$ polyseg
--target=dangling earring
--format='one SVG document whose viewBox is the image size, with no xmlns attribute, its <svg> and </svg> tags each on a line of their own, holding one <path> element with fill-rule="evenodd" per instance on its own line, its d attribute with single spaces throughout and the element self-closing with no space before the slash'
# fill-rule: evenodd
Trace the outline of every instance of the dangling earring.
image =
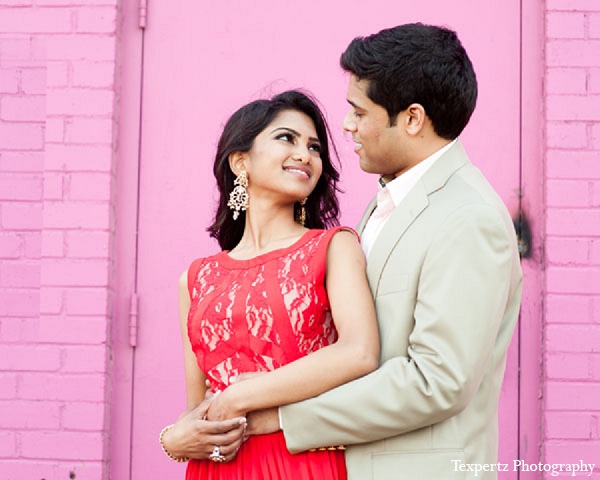
<svg viewBox="0 0 600 480">
<path fill-rule="evenodd" d="M 307 197 L 300 202 L 300 207 L 296 215 L 296 222 L 302 225 L 303 226 L 305 226 L 306 216 L 306 211 L 305 206 L 307 199 Z"/>
<path fill-rule="evenodd" d="M 246 188 L 248 185 L 248 180 L 246 171 L 242 170 L 237 176 L 234 182 L 235 187 L 230 194 L 228 203 L 227 204 L 233 211 L 233 219 L 236 220 L 239 216 L 240 211 L 246 211 L 249 205 L 249 196 Z"/>
</svg>

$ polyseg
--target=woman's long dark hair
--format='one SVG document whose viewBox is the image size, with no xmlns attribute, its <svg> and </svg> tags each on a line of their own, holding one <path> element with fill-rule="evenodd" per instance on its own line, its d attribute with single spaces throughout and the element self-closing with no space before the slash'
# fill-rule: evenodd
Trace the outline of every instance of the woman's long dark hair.
<svg viewBox="0 0 600 480">
<path fill-rule="evenodd" d="M 238 109 L 228 120 L 219 141 L 213 170 L 220 195 L 219 202 L 213 224 L 207 229 L 211 237 L 215 238 L 223 250 L 231 250 L 238 244 L 243 235 L 246 213 L 241 211 L 237 220 L 233 220 L 232 212 L 227 205 L 230 193 L 233 189 L 235 176 L 229 165 L 229 157 L 234 151 L 245 152 L 250 150 L 256 137 L 271 123 L 280 112 L 291 110 L 301 112 L 312 118 L 321 147 L 322 173 L 313 191 L 308 198 L 305 205 L 306 214 L 305 227 L 310 228 L 328 228 L 339 224 L 339 205 L 337 197 L 339 174 L 330 159 L 330 146 L 337 160 L 337 151 L 334 145 L 329 143 L 330 131 L 325 119 L 315 100 L 305 93 L 295 90 L 291 90 L 279 94 L 268 100 L 256 100 Z M 298 202 L 295 207 L 295 213 L 300 207 Z"/>
</svg>

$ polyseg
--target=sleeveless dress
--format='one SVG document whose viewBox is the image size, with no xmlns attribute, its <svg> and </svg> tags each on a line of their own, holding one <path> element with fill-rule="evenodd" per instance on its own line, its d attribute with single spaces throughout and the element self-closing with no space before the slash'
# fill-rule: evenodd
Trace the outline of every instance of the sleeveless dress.
<svg viewBox="0 0 600 480">
<path fill-rule="evenodd" d="M 191 303 L 188 319 L 188 334 L 200 367 L 210 381 L 213 391 L 226 389 L 231 377 L 242 373 L 271 371 L 336 341 L 337 337 L 324 284 L 327 248 L 332 236 L 345 226 L 327 230 L 311 229 L 289 247 L 272 251 L 248 260 L 237 260 L 230 257 L 227 250 L 210 257 L 195 260 L 188 270 L 188 285 L 190 289 Z M 282 431 L 273 434 L 253 436 L 243 443 L 235 459 L 227 463 L 215 463 L 209 460 L 189 460 L 185 480 L 249 479 L 256 480 L 346 480 L 346 470 L 343 450 L 323 449 L 295 454 L 288 453 Z"/>
</svg>

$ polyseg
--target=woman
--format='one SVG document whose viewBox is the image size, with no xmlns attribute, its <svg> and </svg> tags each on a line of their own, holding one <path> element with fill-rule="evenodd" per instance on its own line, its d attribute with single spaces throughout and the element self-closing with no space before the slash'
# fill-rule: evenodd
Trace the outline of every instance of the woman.
<svg viewBox="0 0 600 480">
<path fill-rule="evenodd" d="M 180 313 L 184 347 L 188 410 L 192 410 L 205 399 L 207 379 L 215 393 L 206 416 L 209 421 L 242 418 L 249 412 L 307 399 L 374 370 L 378 366 L 379 344 L 374 308 L 365 273 L 365 260 L 354 232 L 344 227 L 327 228 L 337 223 L 338 208 L 336 189 L 338 174 L 330 160 L 327 125 L 317 105 L 301 91 L 287 91 L 269 100 L 254 101 L 238 110 L 227 122 L 218 145 L 214 172 L 221 195 L 214 223 L 209 229 L 224 251 L 193 262 L 180 281 Z M 290 455 L 281 432 L 248 438 L 237 452 L 225 456 L 217 444 L 207 459 L 189 461 L 186 479 L 346 479 L 343 450 L 329 449 Z M 236 376 L 250 372 L 269 372 L 235 383 Z M 175 459 L 164 440 L 165 430 L 160 439 L 166 454 Z"/>
</svg>

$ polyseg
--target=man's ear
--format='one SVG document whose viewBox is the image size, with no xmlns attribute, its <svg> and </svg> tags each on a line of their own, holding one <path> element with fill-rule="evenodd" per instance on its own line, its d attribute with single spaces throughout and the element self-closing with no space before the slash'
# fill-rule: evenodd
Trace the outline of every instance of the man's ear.
<svg viewBox="0 0 600 480">
<path fill-rule="evenodd" d="M 247 156 L 246 152 L 234 151 L 229 156 L 229 164 L 232 171 L 237 177 L 242 170 L 246 170 L 245 161 L 246 163 Z"/>
<path fill-rule="evenodd" d="M 404 117 L 406 132 L 410 135 L 415 136 L 420 134 L 424 128 L 427 121 L 427 115 L 423 106 L 417 103 L 412 103 L 405 111 L 405 119 Z"/>
</svg>

